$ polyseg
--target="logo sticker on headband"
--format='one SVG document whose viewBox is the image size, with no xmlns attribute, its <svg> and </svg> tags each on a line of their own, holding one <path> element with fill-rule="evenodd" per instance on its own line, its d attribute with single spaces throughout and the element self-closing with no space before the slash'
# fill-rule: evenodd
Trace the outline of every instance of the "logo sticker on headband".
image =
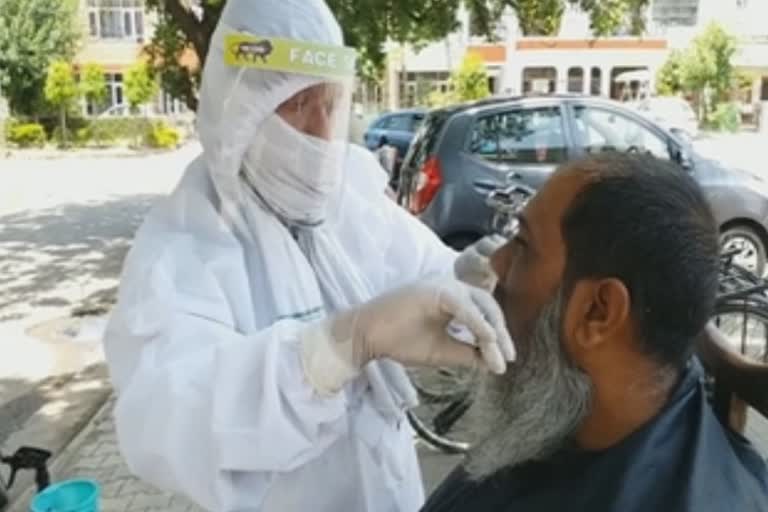
<svg viewBox="0 0 768 512">
<path fill-rule="evenodd" d="M 333 78 L 354 76 L 357 53 L 352 48 L 317 44 L 287 39 L 254 36 L 246 34 L 229 34 L 225 41 L 225 61 L 227 65 L 238 67 L 247 67 L 275 71 L 299 73 Z"/>
</svg>

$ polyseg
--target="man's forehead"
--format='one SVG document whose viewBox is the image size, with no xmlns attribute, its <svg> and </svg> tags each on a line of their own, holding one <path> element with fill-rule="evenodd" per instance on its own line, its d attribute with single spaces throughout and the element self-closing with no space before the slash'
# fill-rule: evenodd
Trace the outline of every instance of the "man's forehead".
<svg viewBox="0 0 768 512">
<path fill-rule="evenodd" d="M 570 168 L 564 168 L 554 173 L 529 203 L 525 209 L 524 215 L 530 228 L 540 237 L 553 241 L 561 241 L 560 227 L 563 216 L 575 197 L 586 184 L 590 176 L 589 172 L 583 172 Z"/>
</svg>

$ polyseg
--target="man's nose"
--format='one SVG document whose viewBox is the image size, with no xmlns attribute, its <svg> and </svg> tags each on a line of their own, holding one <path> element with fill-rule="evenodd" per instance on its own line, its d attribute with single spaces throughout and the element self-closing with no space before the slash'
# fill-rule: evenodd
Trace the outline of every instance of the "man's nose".
<svg viewBox="0 0 768 512">
<path fill-rule="evenodd" d="M 316 107 L 307 112 L 308 116 L 303 131 L 308 135 L 328 141 L 340 135 L 335 134 L 332 119 L 324 109 Z"/>
</svg>

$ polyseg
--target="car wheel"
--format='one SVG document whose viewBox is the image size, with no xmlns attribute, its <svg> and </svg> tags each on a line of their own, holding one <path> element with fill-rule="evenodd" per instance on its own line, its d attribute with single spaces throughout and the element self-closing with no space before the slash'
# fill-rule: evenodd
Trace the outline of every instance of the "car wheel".
<svg viewBox="0 0 768 512">
<path fill-rule="evenodd" d="M 725 252 L 737 249 L 741 251 L 733 257 L 733 262 L 753 272 L 759 276 L 763 276 L 765 271 L 766 263 L 766 249 L 762 238 L 753 228 L 746 226 L 735 226 L 725 230 L 720 236 L 721 250 Z"/>
</svg>

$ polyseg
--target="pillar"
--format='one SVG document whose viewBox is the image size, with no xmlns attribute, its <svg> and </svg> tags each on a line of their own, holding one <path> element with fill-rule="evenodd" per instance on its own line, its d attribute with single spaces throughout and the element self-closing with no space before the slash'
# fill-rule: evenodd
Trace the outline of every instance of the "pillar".
<svg viewBox="0 0 768 512">
<path fill-rule="evenodd" d="M 611 77 L 612 67 L 603 66 L 601 69 L 601 96 L 606 97 L 610 97 L 611 89 L 611 84 L 612 82 Z"/>
<path fill-rule="evenodd" d="M 556 77 L 556 86 L 555 93 L 567 93 L 568 83 L 568 72 L 569 66 L 557 66 L 556 69 L 557 76 Z"/>
</svg>

